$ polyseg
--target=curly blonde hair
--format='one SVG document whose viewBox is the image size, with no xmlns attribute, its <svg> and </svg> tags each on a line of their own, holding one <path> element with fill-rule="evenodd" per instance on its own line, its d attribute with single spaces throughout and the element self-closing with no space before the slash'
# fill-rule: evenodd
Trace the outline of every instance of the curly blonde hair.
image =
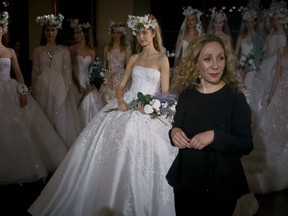
<svg viewBox="0 0 288 216">
<path fill-rule="evenodd" d="M 179 96 L 182 92 L 190 88 L 198 87 L 200 83 L 199 75 L 199 71 L 196 65 L 201 51 L 206 44 L 211 42 L 215 42 L 219 43 L 224 50 L 226 64 L 223 75 L 221 79 L 227 84 L 237 91 L 239 91 L 243 86 L 242 82 L 239 79 L 236 73 L 237 67 L 237 62 L 232 50 L 230 46 L 221 39 L 221 38 L 214 34 L 210 33 L 211 34 L 202 35 L 194 40 L 192 40 L 187 49 L 187 53 L 186 57 L 182 58 L 178 67 L 176 68 L 173 76 L 171 89 Z"/>
</svg>

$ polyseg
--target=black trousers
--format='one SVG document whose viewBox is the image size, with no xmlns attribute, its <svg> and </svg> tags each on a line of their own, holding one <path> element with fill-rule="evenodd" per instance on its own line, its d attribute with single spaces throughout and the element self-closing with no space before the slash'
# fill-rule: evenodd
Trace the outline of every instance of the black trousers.
<svg viewBox="0 0 288 216">
<path fill-rule="evenodd" d="M 219 196 L 213 195 L 212 193 L 205 191 L 201 192 L 197 191 L 191 191 L 184 188 L 180 189 L 174 189 L 174 194 L 175 204 L 176 216 L 211 216 L 215 215 L 228 216 L 232 216 L 237 203 L 237 199 L 235 198 Z"/>
</svg>

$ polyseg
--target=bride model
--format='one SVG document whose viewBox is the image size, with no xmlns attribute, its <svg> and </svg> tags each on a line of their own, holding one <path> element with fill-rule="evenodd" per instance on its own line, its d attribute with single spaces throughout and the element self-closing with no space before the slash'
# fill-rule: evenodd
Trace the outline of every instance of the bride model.
<svg viewBox="0 0 288 216">
<path fill-rule="evenodd" d="M 177 153 L 177 149 L 170 145 L 168 131 L 172 126 L 167 118 L 153 118 L 143 112 L 143 108 L 140 104 L 137 110 L 129 109 L 128 103 L 137 97 L 138 92 L 154 95 L 160 92 L 169 93 L 169 62 L 167 56 L 164 54 L 160 29 L 155 17 L 151 15 L 143 16 L 129 16 L 128 25 L 136 36 L 141 52 L 131 56 L 122 79 L 117 89 L 116 99 L 112 100 L 96 115 L 82 132 L 57 170 L 39 196 L 28 210 L 31 214 L 39 216 L 48 215 L 77 216 L 81 215 L 90 216 L 104 214 L 139 216 L 175 216 L 173 192 L 172 187 L 168 185 L 165 176 Z M 132 75 L 132 84 L 129 91 L 125 92 L 125 87 Z M 105 112 L 116 107 L 117 111 Z"/>
</svg>

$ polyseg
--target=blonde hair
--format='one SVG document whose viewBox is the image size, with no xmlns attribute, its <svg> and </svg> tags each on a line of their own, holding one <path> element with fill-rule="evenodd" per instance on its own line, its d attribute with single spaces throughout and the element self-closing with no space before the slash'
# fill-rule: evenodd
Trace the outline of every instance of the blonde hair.
<svg viewBox="0 0 288 216">
<path fill-rule="evenodd" d="M 190 43 L 187 49 L 187 54 L 180 62 L 179 66 L 175 69 L 175 73 L 173 77 L 172 84 L 172 91 L 179 95 L 184 91 L 190 88 L 196 87 L 200 84 L 199 75 L 199 71 L 196 66 L 200 53 L 202 49 L 206 44 L 211 42 L 215 42 L 219 43 L 224 50 L 225 56 L 225 64 L 226 64 L 223 75 L 221 79 L 227 84 L 237 91 L 243 86 L 239 79 L 236 73 L 237 67 L 236 59 L 234 55 L 231 47 L 226 43 L 218 36 L 214 34 L 205 34 L 207 35 L 202 35 L 198 37 Z"/>
</svg>

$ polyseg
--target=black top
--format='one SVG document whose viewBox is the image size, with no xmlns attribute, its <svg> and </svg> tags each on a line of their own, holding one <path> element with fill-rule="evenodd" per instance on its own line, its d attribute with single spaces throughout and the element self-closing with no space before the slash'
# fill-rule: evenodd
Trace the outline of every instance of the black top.
<svg viewBox="0 0 288 216">
<path fill-rule="evenodd" d="M 186 91 L 180 95 L 176 109 L 173 127 L 181 128 L 189 138 L 201 132 L 209 130 L 214 130 L 215 134 L 213 143 L 201 150 L 189 149 L 179 149 L 179 153 L 174 162 L 167 175 L 168 182 L 174 187 L 186 187 L 194 190 L 209 191 L 218 195 L 226 195 L 238 197 L 249 192 L 247 181 L 243 169 L 240 158 L 243 154 L 248 154 L 252 151 L 253 145 L 251 126 L 251 113 L 250 108 L 243 93 L 234 91 L 227 85 L 214 93 L 204 94 L 192 89 Z M 171 138 L 171 129 L 169 132 L 171 143 L 173 145 Z"/>
</svg>

